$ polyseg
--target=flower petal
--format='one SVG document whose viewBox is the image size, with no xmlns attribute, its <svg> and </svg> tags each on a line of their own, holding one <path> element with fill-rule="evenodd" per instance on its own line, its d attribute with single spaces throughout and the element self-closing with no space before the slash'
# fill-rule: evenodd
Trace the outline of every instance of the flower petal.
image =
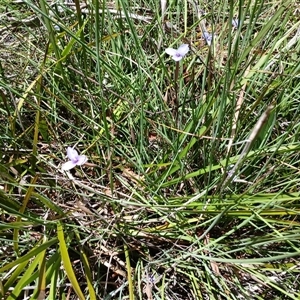
<svg viewBox="0 0 300 300">
<path fill-rule="evenodd" d="M 174 56 L 177 52 L 177 50 L 172 48 L 169 48 L 165 49 L 165 52 L 169 55 Z"/>
<path fill-rule="evenodd" d="M 180 61 L 183 57 L 184 56 L 179 56 L 175 55 L 171 58 L 175 61 Z"/>
<path fill-rule="evenodd" d="M 189 45 L 187 44 L 183 44 L 178 48 L 177 52 L 182 56 L 184 56 L 188 53 L 189 49 Z"/>
<path fill-rule="evenodd" d="M 87 156 L 83 155 L 79 155 L 77 159 L 77 163 L 75 164 L 80 165 L 82 165 L 86 163 L 88 159 Z"/>
<path fill-rule="evenodd" d="M 235 19 L 232 19 L 232 25 L 234 28 L 238 28 L 239 26 L 239 21 L 236 17 Z"/>
<path fill-rule="evenodd" d="M 67 155 L 69 159 L 73 161 L 76 160 L 77 160 L 78 156 L 78 152 L 74 149 L 72 147 L 68 147 L 67 150 Z"/>
<path fill-rule="evenodd" d="M 77 164 L 72 161 L 69 161 L 65 163 L 62 165 L 62 170 L 65 171 L 69 170 L 75 167 L 76 165 Z"/>
<path fill-rule="evenodd" d="M 203 36 L 206 41 L 206 43 L 210 46 L 213 39 L 213 35 L 207 32 L 204 32 Z"/>
</svg>

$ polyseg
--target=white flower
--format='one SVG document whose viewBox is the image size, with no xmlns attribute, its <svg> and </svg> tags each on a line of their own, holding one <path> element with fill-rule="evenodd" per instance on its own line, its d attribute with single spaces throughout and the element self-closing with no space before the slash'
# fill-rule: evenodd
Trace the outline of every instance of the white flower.
<svg viewBox="0 0 300 300">
<path fill-rule="evenodd" d="M 210 46 L 213 38 L 213 35 L 205 31 L 203 34 L 203 37 L 208 45 Z"/>
<path fill-rule="evenodd" d="M 62 170 L 65 171 L 69 170 L 75 167 L 75 166 L 79 166 L 85 164 L 87 161 L 88 160 L 86 156 L 84 155 L 78 155 L 78 152 L 71 147 L 68 147 L 67 150 L 67 155 L 70 160 L 62 165 Z"/>
<path fill-rule="evenodd" d="M 164 51 L 169 55 L 171 55 L 173 60 L 178 61 L 179 61 L 188 53 L 189 49 L 189 45 L 187 44 L 182 44 L 178 49 L 168 48 Z"/>
<path fill-rule="evenodd" d="M 61 32 L 59 31 L 61 31 L 59 26 L 58 25 L 54 25 L 53 27 L 55 31 Z"/>
<path fill-rule="evenodd" d="M 235 19 L 232 19 L 232 25 L 234 28 L 238 28 L 239 24 L 239 20 L 237 18 L 233 18 Z"/>
</svg>

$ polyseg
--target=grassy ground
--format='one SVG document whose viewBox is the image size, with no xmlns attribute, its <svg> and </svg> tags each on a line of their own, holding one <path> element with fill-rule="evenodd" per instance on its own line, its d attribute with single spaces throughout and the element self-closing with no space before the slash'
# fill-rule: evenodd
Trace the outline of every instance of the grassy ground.
<svg viewBox="0 0 300 300">
<path fill-rule="evenodd" d="M 0 3 L 0 137 L 0 213 L 0 298 L 5 299 L 179 299 L 299 299 L 300 211 L 299 202 L 300 154 L 300 96 L 300 6 L 297 0 L 273 1 L 251 0 L 239 1 L 129 1 L 103 2 L 17 1 L 5 0 Z M 72 147 L 89 160 L 67 171 L 61 168 L 68 160 L 67 147 Z M 183 44 L 189 44 L 189 53 L 177 63 L 164 51 L 171 47 L 176 49 Z"/>
</svg>

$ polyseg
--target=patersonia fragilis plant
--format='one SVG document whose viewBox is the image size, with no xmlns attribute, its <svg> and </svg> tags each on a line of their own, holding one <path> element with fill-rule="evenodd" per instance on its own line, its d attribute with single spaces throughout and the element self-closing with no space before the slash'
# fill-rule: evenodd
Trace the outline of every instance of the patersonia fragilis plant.
<svg viewBox="0 0 300 300">
<path fill-rule="evenodd" d="M 67 150 L 67 155 L 70 160 L 62 165 L 62 170 L 66 171 L 71 169 L 75 167 L 76 166 L 80 166 L 86 163 L 88 159 L 87 160 L 87 156 L 83 155 L 79 155 L 77 151 L 73 148 L 72 147 L 68 147 Z"/>
<path fill-rule="evenodd" d="M 183 44 L 177 49 L 172 48 L 168 48 L 164 51 L 169 55 L 171 55 L 173 60 L 178 61 L 182 60 L 189 51 L 189 45 L 187 44 Z"/>
</svg>

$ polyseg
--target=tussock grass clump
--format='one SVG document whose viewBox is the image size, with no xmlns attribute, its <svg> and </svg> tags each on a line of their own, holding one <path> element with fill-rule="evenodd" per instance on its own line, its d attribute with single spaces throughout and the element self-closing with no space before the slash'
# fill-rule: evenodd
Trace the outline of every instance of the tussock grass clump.
<svg viewBox="0 0 300 300">
<path fill-rule="evenodd" d="M 0 7 L 0 95 L 1 99 L 0 222 L 0 294 L 3 299 L 241 299 L 299 299 L 298 271 L 299 237 L 299 105 L 300 101 L 299 60 L 300 35 L 299 6 L 296 1 L 268 2 L 258 0 L 241 2 L 181 1 L 162 2 L 148 1 L 85 2 L 17 1 L 6 0 Z"/>
</svg>

